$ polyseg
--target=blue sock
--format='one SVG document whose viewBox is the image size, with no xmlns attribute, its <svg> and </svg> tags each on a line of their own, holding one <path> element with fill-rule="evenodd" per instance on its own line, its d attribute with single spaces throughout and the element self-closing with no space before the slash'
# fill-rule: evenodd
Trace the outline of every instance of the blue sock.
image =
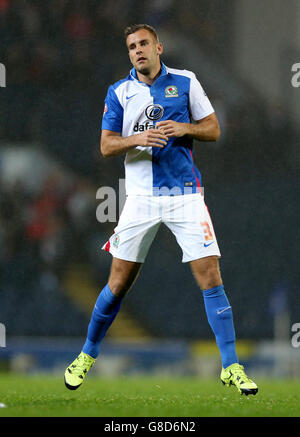
<svg viewBox="0 0 300 437">
<path fill-rule="evenodd" d="M 105 335 L 119 311 L 121 304 L 122 298 L 116 297 L 111 291 L 107 284 L 100 293 L 97 299 L 92 315 L 88 328 L 87 338 L 83 347 L 83 352 L 96 359 L 99 354 L 101 341 Z"/>
<path fill-rule="evenodd" d="M 232 310 L 224 290 L 223 284 L 219 286 L 203 291 L 204 302 L 208 321 L 215 335 L 217 344 L 219 348 L 223 367 L 225 368 L 234 363 L 238 363 L 235 347 L 235 334 Z"/>
</svg>

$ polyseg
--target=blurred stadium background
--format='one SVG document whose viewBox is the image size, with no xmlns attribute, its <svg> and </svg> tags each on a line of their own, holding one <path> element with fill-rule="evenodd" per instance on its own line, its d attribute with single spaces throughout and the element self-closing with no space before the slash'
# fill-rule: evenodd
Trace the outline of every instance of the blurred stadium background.
<svg viewBox="0 0 300 437">
<path fill-rule="evenodd" d="M 196 163 L 202 172 L 206 200 L 211 212 L 223 257 L 221 261 L 222 276 L 234 311 L 239 355 L 251 374 L 284 377 L 300 377 L 299 349 L 291 347 L 292 325 L 300 321 L 299 292 L 300 284 L 299 261 L 299 179 L 300 159 L 299 142 L 300 92 L 291 86 L 291 66 L 300 60 L 300 3 L 296 0 L 265 0 L 156 0 L 152 1 L 118 0 L 51 0 L 44 2 L 33 0 L 0 0 L 0 62 L 6 66 L 6 88 L 0 88 L 0 319 L 6 330 L 6 347 L 0 347 L 0 370 L 21 372 L 62 371 L 80 350 L 94 303 L 109 274 L 111 257 L 100 249 L 114 229 L 115 223 L 97 223 L 97 189 L 102 186 L 119 187 L 119 178 L 123 178 L 123 157 L 104 160 L 99 151 L 100 130 L 104 99 L 108 85 L 128 74 L 130 66 L 123 38 L 123 27 L 136 22 L 146 22 L 156 27 L 165 48 L 163 61 L 173 68 L 185 68 L 196 72 L 215 108 L 221 124 L 222 138 L 217 144 L 195 144 Z M 220 363 L 213 336 L 207 322 L 201 295 L 187 265 L 181 263 L 181 253 L 169 231 L 162 227 L 150 251 L 146 264 L 102 346 L 102 359 L 98 361 L 94 371 L 104 375 L 131 374 L 143 372 L 213 376 L 219 373 Z"/>
</svg>

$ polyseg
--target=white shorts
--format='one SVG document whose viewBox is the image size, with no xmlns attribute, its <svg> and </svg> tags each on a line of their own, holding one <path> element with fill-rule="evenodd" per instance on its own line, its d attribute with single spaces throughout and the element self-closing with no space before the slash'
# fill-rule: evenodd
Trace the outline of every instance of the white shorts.
<svg viewBox="0 0 300 437">
<path fill-rule="evenodd" d="M 111 253 L 113 257 L 129 261 L 142 263 L 145 261 L 147 254 L 161 223 L 165 224 L 175 236 L 177 241 L 181 248 L 183 253 L 182 262 L 186 262 L 213 255 L 221 257 L 210 215 L 201 193 L 175 196 L 152 196 L 132 195 L 128 196 L 124 205 L 117 227 L 114 229 L 114 233 L 102 248 Z"/>
</svg>

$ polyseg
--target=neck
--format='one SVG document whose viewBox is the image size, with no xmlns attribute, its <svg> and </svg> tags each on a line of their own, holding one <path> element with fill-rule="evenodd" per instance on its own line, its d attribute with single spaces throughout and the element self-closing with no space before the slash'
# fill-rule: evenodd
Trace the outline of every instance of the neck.
<svg viewBox="0 0 300 437">
<path fill-rule="evenodd" d="M 149 85 L 152 85 L 159 75 L 161 71 L 161 66 L 160 61 L 158 65 L 153 71 L 152 71 L 147 75 L 141 73 L 137 71 L 137 76 L 139 80 L 140 81 L 145 83 Z"/>
</svg>

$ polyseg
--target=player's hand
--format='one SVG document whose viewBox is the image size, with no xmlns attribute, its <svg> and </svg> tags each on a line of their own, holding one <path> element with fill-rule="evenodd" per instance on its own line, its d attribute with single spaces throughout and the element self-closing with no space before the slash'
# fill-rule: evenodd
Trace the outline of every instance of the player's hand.
<svg viewBox="0 0 300 437">
<path fill-rule="evenodd" d="M 138 144 L 139 146 L 150 147 L 155 147 L 162 148 L 167 144 L 168 140 L 168 138 L 165 133 L 163 129 L 148 129 L 141 133 L 136 135 L 136 139 L 138 140 Z"/>
<path fill-rule="evenodd" d="M 167 137 L 181 137 L 187 134 L 186 123 L 174 122 L 176 121 L 170 120 L 165 120 L 163 121 L 155 123 L 157 127 L 162 128 Z"/>
</svg>

